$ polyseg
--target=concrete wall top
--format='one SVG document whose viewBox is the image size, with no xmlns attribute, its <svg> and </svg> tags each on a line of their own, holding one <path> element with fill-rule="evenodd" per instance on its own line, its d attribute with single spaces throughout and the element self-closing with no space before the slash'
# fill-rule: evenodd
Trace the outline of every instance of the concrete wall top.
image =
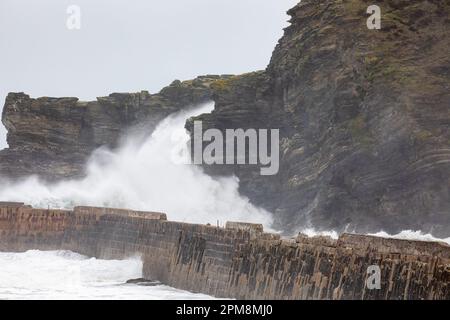
<svg viewBox="0 0 450 320">
<path fill-rule="evenodd" d="M 414 255 L 438 256 L 446 259 L 450 259 L 450 247 L 447 243 L 427 241 L 390 238 L 386 238 L 374 236 L 357 234 L 353 234 L 343 233 L 339 238 L 336 245 L 343 247 L 349 247 L 367 252 L 371 250 L 371 249 L 381 253 L 398 253 Z"/>
<path fill-rule="evenodd" d="M 21 207 L 25 206 L 23 202 L 12 202 L 0 201 L 0 207 Z"/>
<path fill-rule="evenodd" d="M 226 222 L 226 229 L 230 229 L 247 231 L 263 233 L 263 226 L 262 224 L 246 223 L 242 222 L 238 222 L 228 221 L 230 222 Z"/>
<path fill-rule="evenodd" d="M 153 212 L 136 211 L 132 210 L 112 208 L 98 207 L 80 206 L 74 207 L 74 213 L 101 215 L 111 214 L 124 216 L 131 217 L 136 217 L 154 220 L 167 220 L 167 216 L 165 213 Z"/>
</svg>

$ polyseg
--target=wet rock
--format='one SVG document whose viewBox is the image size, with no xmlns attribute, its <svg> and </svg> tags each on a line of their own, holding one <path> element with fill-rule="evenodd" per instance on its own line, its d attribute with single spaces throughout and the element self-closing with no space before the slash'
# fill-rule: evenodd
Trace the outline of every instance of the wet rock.
<svg viewBox="0 0 450 320">
<path fill-rule="evenodd" d="M 240 181 L 240 192 L 248 197 L 252 202 L 273 212 L 278 227 L 292 233 L 309 226 L 322 230 L 377 232 L 382 229 L 393 234 L 405 229 L 421 230 L 445 237 L 450 236 L 450 106 L 450 57 L 450 7 L 446 1 L 384 1 L 379 3 L 382 13 L 382 30 L 368 30 L 366 26 L 368 1 L 304 0 L 289 11 L 292 22 L 277 45 L 267 70 L 233 77 L 216 83 L 213 87 L 216 106 L 213 113 L 195 118 L 203 121 L 203 128 L 255 128 L 280 129 L 280 172 L 275 176 L 260 176 L 258 167 L 250 166 L 203 166 L 207 172 L 214 175 L 236 174 Z M 185 125 L 192 132 L 192 119 Z"/>
<path fill-rule="evenodd" d="M 154 280 L 148 280 L 143 278 L 140 278 L 136 279 L 131 279 L 126 281 L 126 284 L 133 284 L 141 286 L 156 286 L 161 285 L 161 282 Z"/>
</svg>

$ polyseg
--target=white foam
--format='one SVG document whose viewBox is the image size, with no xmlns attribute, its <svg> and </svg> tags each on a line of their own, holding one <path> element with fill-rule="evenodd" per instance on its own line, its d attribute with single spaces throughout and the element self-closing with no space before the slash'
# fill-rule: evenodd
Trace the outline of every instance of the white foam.
<svg viewBox="0 0 450 320">
<path fill-rule="evenodd" d="M 327 236 L 332 238 L 333 239 L 338 239 L 339 235 L 336 231 L 318 231 L 313 228 L 306 228 L 300 230 L 299 233 L 301 233 L 309 237 L 322 236 Z"/>
<path fill-rule="evenodd" d="M 376 233 L 368 234 L 370 235 L 379 237 L 390 238 L 399 239 L 412 240 L 427 241 L 440 242 L 444 242 L 448 244 L 450 244 L 450 237 L 448 238 L 437 238 L 430 234 L 423 233 L 422 231 L 404 230 L 397 234 L 393 235 L 387 233 L 383 231 L 381 231 Z"/>
<path fill-rule="evenodd" d="M 103 260 L 87 257 L 68 251 L 41 251 L 33 250 L 22 253 L 0 253 L 0 299 L 77 299 L 158 299 L 210 299 L 211 297 L 200 294 L 194 294 L 162 285 L 156 286 L 140 286 L 132 284 L 126 284 L 127 280 L 142 277 L 142 262 L 138 257 L 125 260 Z"/>
<path fill-rule="evenodd" d="M 191 165 L 179 164 L 187 161 L 189 157 L 188 141 L 190 137 L 184 128 L 185 120 L 194 115 L 209 112 L 213 109 L 213 104 L 209 103 L 194 110 L 184 111 L 168 117 L 159 124 L 151 136 L 142 145 L 137 145 L 132 138 L 116 153 L 103 149 L 96 151 L 89 163 L 87 177 L 81 180 L 72 180 L 50 185 L 44 184 L 34 176 L 21 183 L 3 184 L 0 188 L 0 200 L 5 201 L 22 201 L 35 207 L 68 208 L 78 205 L 90 205 L 166 212 L 170 220 L 174 220 L 198 223 L 224 224 L 227 220 L 261 223 L 267 228 L 273 221 L 269 213 L 250 204 L 249 200 L 238 193 L 238 179 L 234 177 L 214 179 L 207 175 L 198 167 Z"/>
<path fill-rule="evenodd" d="M 450 245 L 450 238 L 438 238 L 428 233 L 428 234 L 421 231 L 404 230 L 399 233 L 392 235 L 382 231 L 375 233 L 368 233 L 367 235 L 379 237 L 397 239 L 416 240 L 421 241 L 444 242 Z M 307 228 L 299 230 L 299 232 L 309 237 L 322 236 L 326 236 L 330 237 L 334 239 L 338 239 L 340 234 L 335 231 L 318 231 L 313 228 Z"/>
</svg>

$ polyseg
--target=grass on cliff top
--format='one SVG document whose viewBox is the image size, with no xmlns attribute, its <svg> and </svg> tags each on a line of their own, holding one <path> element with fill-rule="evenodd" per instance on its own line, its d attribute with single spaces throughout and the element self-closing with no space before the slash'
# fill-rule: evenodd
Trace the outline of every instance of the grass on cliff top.
<svg viewBox="0 0 450 320">
<path fill-rule="evenodd" d="M 359 115 L 352 119 L 348 121 L 348 129 L 351 135 L 353 141 L 360 144 L 364 147 L 369 148 L 375 143 L 375 139 L 370 132 L 366 122 L 363 115 Z"/>
<path fill-rule="evenodd" d="M 239 83 L 247 82 L 250 84 L 254 83 L 258 77 L 264 73 L 264 71 L 256 71 L 254 72 L 246 73 L 239 75 L 235 75 L 230 77 L 226 79 L 220 79 L 213 82 L 210 86 L 213 90 L 220 91 L 226 91 L 230 89 L 232 87 L 241 84 Z"/>
</svg>

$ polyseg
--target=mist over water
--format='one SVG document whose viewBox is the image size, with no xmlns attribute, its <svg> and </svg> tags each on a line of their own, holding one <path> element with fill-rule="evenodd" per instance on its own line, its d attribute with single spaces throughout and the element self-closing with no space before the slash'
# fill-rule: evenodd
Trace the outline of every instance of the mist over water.
<svg viewBox="0 0 450 320">
<path fill-rule="evenodd" d="M 234 177 L 215 180 L 202 172 L 201 168 L 187 164 L 190 160 L 189 143 L 189 136 L 184 128 L 185 120 L 192 116 L 211 111 L 214 105 L 210 103 L 191 110 L 183 111 L 168 117 L 159 124 L 151 136 L 142 143 L 140 139 L 131 137 L 125 140 L 122 147 L 114 152 L 104 149 L 97 150 L 92 156 L 87 165 L 87 175 L 84 179 L 64 181 L 56 184 L 47 184 L 34 177 L 30 177 L 21 182 L 11 183 L 3 182 L 0 186 L 0 201 L 21 201 L 39 208 L 71 208 L 77 205 L 102 206 L 166 212 L 170 220 L 214 224 L 218 221 L 222 226 L 226 221 L 237 220 L 263 223 L 266 227 L 270 226 L 272 219 L 269 213 L 251 205 L 247 199 L 238 194 L 238 179 Z M 34 250 L 23 253 L 0 253 L 0 299 L 208 299 L 212 297 L 179 290 L 162 285 L 148 287 L 125 283 L 128 279 L 142 278 L 142 262 L 138 257 L 121 261 L 90 258 L 68 251 L 43 252 Z"/>
<path fill-rule="evenodd" d="M 31 177 L 19 183 L 3 183 L 0 189 L 0 200 L 5 201 L 20 201 L 39 208 L 71 208 L 78 205 L 100 206 L 164 212 L 168 214 L 168 219 L 197 223 L 210 223 L 215 225 L 218 221 L 222 225 L 227 221 L 241 221 L 262 223 L 268 228 L 272 221 L 271 214 L 250 204 L 248 200 L 238 193 L 238 179 L 234 177 L 214 179 L 203 173 L 201 168 L 186 164 L 190 158 L 189 147 L 189 136 L 184 127 L 185 122 L 189 117 L 203 113 L 210 112 L 213 108 L 213 103 L 209 103 L 194 109 L 182 111 L 167 118 L 160 123 L 150 137 L 140 144 L 135 141 L 139 139 L 128 138 L 121 148 L 114 152 L 103 149 L 95 151 L 88 164 L 87 175 L 84 179 L 66 181 L 55 184 L 45 184 L 36 177 Z"/>
</svg>

